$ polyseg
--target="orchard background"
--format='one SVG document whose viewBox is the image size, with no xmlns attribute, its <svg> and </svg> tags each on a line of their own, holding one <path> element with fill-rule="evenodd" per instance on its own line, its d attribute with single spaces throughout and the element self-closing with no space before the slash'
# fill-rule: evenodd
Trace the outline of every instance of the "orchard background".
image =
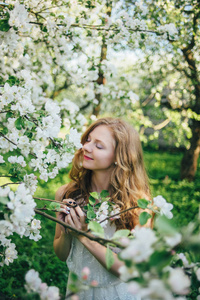
<svg viewBox="0 0 200 300">
<path fill-rule="evenodd" d="M 188 265 L 179 261 L 177 266 L 191 278 L 191 289 L 186 289 L 188 282 L 182 285 L 182 294 L 168 282 L 165 289 L 162 285 L 165 280 L 159 268 L 161 296 L 166 288 L 172 300 L 178 298 L 178 294 L 182 295 L 179 299 L 197 299 L 199 293 L 199 217 L 200 179 L 198 158 L 200 150 L 200 82 L 199 28 L 200 6 L 199 1 L 37 1 L 20 1 L 10 0 L 0 2 L 0 138 L 0 168 L 1 172 L 0 209 L 0 254 L 1 272 L 0 287 L 2 299 L 10 298 L 17 299 L 40 296 L 27 295 L 24 286 L 26 272 L 31 269 L 38 271 L 43 282 L 60 288 L 60 294 L 64 297 L 67 278 L 67 266 L 56 258 L 52 245 L 55 223 L 39 215 L 35 216 L 36 208 L 46 205 L 45 201 L 36 198 L 54 199 L 56 189 L 68 181 L 68 173 L 75 149 L 80 148 L 80 136 L 86 126 L 98 117 L 107 116 L 123 117 L 139 131 L 143 145 L 147 171 L 149 175 L 153 197 L 161 195 L 174 205 L 174 228 L 182 232 L 182 241 L 170 247 L 176 247 L 175 253 L 187 253 Z M 149 288 L 149 299 L 161 299 Z M 183 232 L 189 232 L 194 239 L 188 240 Z M 163 257 L 157 255 L 157 260 L 164 260 L 163 267 L 168 264 Z M 187 225 L 191 222 L 196 223 L 190 232 Z M 155 252 L 161 254 L 161 250 L 154 248 Z M 161 233 L 174 235 L 170 232 Z M 54 212 L 48 211 L 54 217 Z"/>
</svg>

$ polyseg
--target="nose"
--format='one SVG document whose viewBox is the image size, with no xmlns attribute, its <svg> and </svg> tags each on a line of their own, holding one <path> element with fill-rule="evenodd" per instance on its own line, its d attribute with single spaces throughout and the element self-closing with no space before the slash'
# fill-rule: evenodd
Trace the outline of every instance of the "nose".
<svg viewBox="0 0 200 300">
<path fill-rule="evenodd" d="M 91 153 L 92 151 L 92 146 L 91 142 L 87 142 L 83 145 L 82 149 L 87 152 Z"/>
</svg>

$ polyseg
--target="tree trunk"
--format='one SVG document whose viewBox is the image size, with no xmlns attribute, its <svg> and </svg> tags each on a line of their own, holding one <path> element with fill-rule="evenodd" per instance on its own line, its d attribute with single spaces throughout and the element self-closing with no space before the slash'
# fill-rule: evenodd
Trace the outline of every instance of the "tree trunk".
<svg viewBox="0 0 200 300">
<path fill-rule="evenodd" d="M 99 84 L 97 85 L 104 85 L 106 82 L 106 78 L 105 80 L 104 74 L 101 68 L 101 64 L 103 60 L 106 60 L 107 56 L 107 46 L 105 36 L 106 35 L 102 36 L 102 42 L 100 60 L 99 64 L 99 68 L 98 79 L 95 81 Z M 98 101 L 98 104 L 94 106 L 92 114 L 96 116 L 98 116 L 100 112 L 102 99 L 102 95 L 101 93 L 97 93 L 96 92 L 95 97 Z M 112 1 L 111 1 L 107 3 L 107 5 L 106 12 L 109 17 L 111 16 L 112 8 Z"/>
<path fill-rule="evenodd" d="M 192 137 L 190 141 L 190 148 L 185 153 L 181 163 L 181 179 L 186 179 L 193 182 L 197 168 L 198 159 L 200 151 L 200 121 L 192 118 L 191 123 Z M 200 82 L 198 68 L 196 64 L 197 63 L 194 56 L 193 49 L 195 47 L 197 35 L 198 24 L 198 20 L 200 16 L 200 13 L 198 9 L 197 14 L 194 13 L 193 20 L 193 35 L 191 41 L 189 45 L 182 49 L 183 55 L 188 65 L 190 72 L 189 78 L 190 78 L 193 84 L 194 88 L 195 99 L 195 103 L 193 107 L 191 107 L 196 114 L 200 116 Z"/>
<path fill-rule="evenodd" d="M 102 39 L 101 54 L 100 58 L 99 67 L 98 79 L 95 81 L 99 84 L 97 85 L 101 85 L 105 84 L 106 80 L 104 76 L 104 74 L 102 70 L 101 69 L 101 65 L 102 61 L 106 59 L 107 55 L 107 44 L 105 42 L 105 38 L 103 35 Z M 93 111 L 92 114 L 96 116 L 98 116 L 100 112 L 101 105 L 102 99 L 102 94 L 100 93 L 95 93 L 95 97 L 98 101 L 98 104 L 93 107 Z"/>
<path fill-rule="evenodd" d="M 193 126 L 191 127 L 192 131 L 192 137 L 190 141 L 190 146 L 189 150 L 186 151 L 181 162 L 181 179 L 187 179 L 188 181 L 192 181 L 194 180 L 197 168 L 198 160 L 200 152 L 200 121 L 196 121 L 196 119 L 193 123 Z"/>
</svg>

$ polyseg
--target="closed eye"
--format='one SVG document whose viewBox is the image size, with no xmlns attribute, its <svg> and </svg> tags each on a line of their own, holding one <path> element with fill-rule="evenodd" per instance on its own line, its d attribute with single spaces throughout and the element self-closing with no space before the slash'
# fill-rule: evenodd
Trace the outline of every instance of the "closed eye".
<svg viewBox="0 0 200 300">
<path fill-rule="evenodd" d="M 103 149 L 103 147 L 102 146 L 97 144 L 96 147 L 99 149 Z"/>
</svg>

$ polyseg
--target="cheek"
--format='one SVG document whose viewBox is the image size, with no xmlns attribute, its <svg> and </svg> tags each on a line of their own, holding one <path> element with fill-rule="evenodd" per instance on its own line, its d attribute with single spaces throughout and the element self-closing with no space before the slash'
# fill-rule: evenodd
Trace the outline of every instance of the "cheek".
<svg viewBox="0 0 200 300">
<path fill-rule="evenodd" d="M 114 154 L 112 153 L 106 153 L 102 159 L 107 163 L 113 163 L 114 161 Z"/>
</svg>

